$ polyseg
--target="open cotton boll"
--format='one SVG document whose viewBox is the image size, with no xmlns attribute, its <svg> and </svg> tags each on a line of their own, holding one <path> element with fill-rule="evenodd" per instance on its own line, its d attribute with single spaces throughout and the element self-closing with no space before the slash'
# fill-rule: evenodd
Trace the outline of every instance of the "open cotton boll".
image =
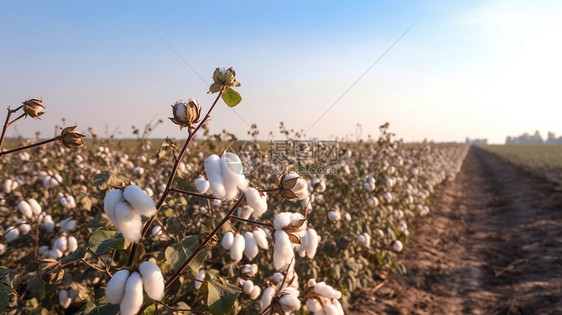
<svg viewBox="0 0 562 315">
<path fill-rule="evenodd" d="M 344 314 L 343 308 L 340 302 L 336 299 L 337 300 L 333 300 L 334 305 L 335 305 L 338 310 L 339 315 L 344 315 L 345 313 Z"/>
<path fill-rule="evenodd" d="M 260 308 L 263 312 L 271 303 L 273 298 L 276 294 L 275 288 L 273 287 L 269 287 L 265 289 L 262 295 L 260 306 Z"/>
<path fill-rule="evenodd" d="M 263 197 L 257 189 L 251 187 L 246 189 L 245 193 L 246 199 L 247 204 L 255 210 L 254 216 L 259 219 L 267 209 L 267 199 L 265 195 Z"/>
<path fill-rule="evenodd" d="M 242 163 L 238 156 L 230 152 L 225 152 L 221 158 L 221 172 L 225 189 L 225 199 L 229 200 L 235 198 L 238 192 L 238 188 L 245 185 L 245 177 L 243 174 L 243 168 Z"/>
<path fill-rule="evenodd" d="M 234 242 L 234 237 L 233 233 L 229 231 L 225 233 L 221 242 L 222 247 L 227 250 L 230 250 Z"/>
<path fill-rule="evenodd" d="M 68 247 L 67 245 L 67 250 L 70 252 L 74 252 L 78 247 L 77 239 L 73 236 L 69 236 L 67 239 Z"/>
<path fill-rule="evenodd" d="M 200 269 L 196 277 L 194 278 L 199 281 L 195 281 L 194 285 L 196 290 L 199 290 L 205 278 L 206 274 L 204 269 Z"/>
<path fill-rule="evenodd" d="M 314 292 L 318 293 L 318 294 L 326 297 L 332 299 L 340 299 L 341 297 L 341 292 L 336 290 L 332 287 L 328 285 L 324 282 L 318 282 L 314 287 Z"/>
<path fill-rule="evenodd" d="M 27 235 L 31 230 L 31 226 L 28 224 L 27 224 L 25 220 L 20 219 L 16 221 L 17 227 L 21 235 Z"/>
<path fill-rule="evenodd" d="M 280 284 L 283 280 L 284 277 L 282 273 L 278 272 L 275 272 L 271 277 L 272 282 L 277 285 L 281 285 Z"/>
<path fill-rule="evenodd" d="M 324 310 L 325 315 L 340 315 L 339 311 L 335 305 L 330 303 L 329 303 L 325 305 Z"/>
<path fill-rule="evenodd" d="M 233 261 L 238 262 L 242 259 L 244 250 L 245 248 L 245 238 L 241 234 L 237 234 L 234 236 L 234 240 L 231 248 L 230 249 L 230 256 Z"/>
<path fill-rule="evenodd" d="M 253 300 L 257 299 L 261 292 L 261 288 L 259 286 L 255 285 L 254 286 L 252 290 L 249 294 L 249 298 L 252 300 Z"/>
<path fill-rule="evenodd" d="M 307 306 L 309 311 L 314 313 L 314 315 L 320 315 L 324 314 L 324 312 L 322 304 L 315 298 L 308 298 L 306 302 L 306 306 Z"/>
<path fill-rule="evenodd" d="M 203 178 L 198 178 L 196 179 L 195 180 L 195 185 L 197 190 L 200 194 L 204 194 L 208 191 L 210 187 L 210 182 Z"/>
<path fill-rule="evenodd" d="M 123 192 L 121 189 L 114 189 L 107 193 L 104 199 L 104 210 L 106 214 L 110 219 L 114 225 L 116 225 L 115 210 L 117 204 L 124 201 Z"/>
<path fill-rule="evenodd" d="M 274 235 L 275 239 L 274 251 L 273 256 L 274 266 L 276 270 L 284 270 L 290 263 L 294 257 L 293 247 L 288 235 L 285 231 L 281 230 L 277 230 Z"/>
<path fill-rule="evenodd" d="M 238 207 L 237 212 L 238 216 L 244 219 L 248 219 L 250 216 L 254 211 L 255 210 L 251 207 L 246 205 L 247 206 L 244 206 Z"/>
<path fill-rule="evenodd" d="M 71 217 L 69 217 L 60 222 L 60 226 L 61 232 L 68 232 L 72 231 L 75 227 L 76 225 L 76 221 Z"/>
<path fill-rule="evenodd" d="M 154 201 L 149 197 L 146 194 L 141 188 L 135 185 L 129 185 L 124 189 L 123 196 L 125 200 L 129 202 L 133 206 L 131 207 L 142 215 L 149 217 L 156 213 L 156 209 Z"/>
<path fill-rule="evenodd" d="M 205 163 L 204 167 L 210 186 L 213 196 L 220 199 L 224 199 L 226 194 L 225 185 L 223 179 L 221 162 L 221 158 L 216 155 L 210 155 L 205 159 Z"/>
<path fill-rule="evenodd" d="M 392 249 L 397 252 L 401 252 L 403 248 L 403 245 L 401 241 L 397 240 L 392 244 Z"/>
<path fill-rule="evenodd" d="M 42 209 L 38 202 L 34 199 L 30 199 L 26 201 L 30 206 L 33 214 L 36 216 L 38 216 L 42 211 Z"/>
<path fill-rule="evenodd" d="M 58 237 L 60 238 L 56 238 L 53 242 L 53 248 L 56 249 L 60 250 L 61 252 L 65 252 L 67 249 L 68 245 L 68 241 L 66 237 Z"/>
<path fill-rule="evenodd" d="M 252 232 L 245 232 L 244 236 L 245 246 L 244 251 L 244 255 L 247 257 L 249 261 L 251 261 L 256 257 L 259 252 L 259 249 L 256 241 L 254 237 Z"/>
<path fill-rule="evenodd" d="M 290 294 L 282 295 L 280 299 L 279 298 L 279 303 L 281 307 L 284 312 L 293 312 L 299 310 L 301 307 L 301 303 L 299 299 L 298 298 L 299 293 L 298 290 L 289 287 L 282 290 L 280 291 L 283 292 L 288 291 L 286 292 Z M 289 292 L 287 292 L 291 289 L 294 289 Z M 293 292 L 293 291 L 293 290 L 297 292 Z"/>
<path fill-rule="evenodd" d="M 24 201 L 20 201 L 17 205 L 18 208 L 22 215 L 27 218 L 31 218 L 33 214 L 31 207 L 28 202 Z"/>
<path fill-rule="evenodd" d="M 137 243 L 141 237 L 143 227 L 141 217 L 137 212 L 133 211 L 127 202 L 121 202 L 117 204 L 115 214 L 117 222 L 115 222 L 117 228 L 123 235 L 129 241 Z"/>
<path fill-rule="evenodd" d="M 341 217 L 340 213 L 336 210 L 332 210 L 328 212 L 328 218 L 331 222 L 335 222 L 341 219 Z"/>
<path fill-rule="evenodd" d="M 12 226 L 7 228 L 4 231 L 4 238 L 7 240 L 5 241 L 9 243 L 13 241 L 14 241 L 19 238 L 19 231 L 16 227 Z"/>
<path fill-rule="evenodd" d="M 129 277 L 125 285 L 125 293 L 121 301 L 120 306 L 121 315 L 135 315 L 139 311 L 142 306 L 143 302 L 143 285 L 141 275 L 137 272 L 133 272 Z"/>
<path fill-rule="evenodd" d="M 69 296 L 68 291 L 63 289 L 59 291 L 59 304 L 65 309 L 67 309 L 70 305 L 72 301 L 72 300 Z"/>
<path fill-rule="evenodd" d="M 49 248 L 50 247 L 43 245 L 45 246 L 40 246 L 38 249 L 38 251 L 39 255 L 44 256 L 48 256 Z"/>
<path fill-rule="evenodd" d="M 242 286 L 242 290 L 245 295 L 250 295 L 252 291 L 254 288 L 254 284 L 251 280 L 247 280 L 243 282 Z"/>
<path fill-rule="evenodd" d="M 287 226 L 291 223 L 292 215 L 292 213 L 288 212 L 281 212 L 276 215 L 274 219 L 274 227 L 276 230 L 280 230 Z"/>
<path fill-rule="evenodd" d="M 52 259 L 58 259 L 58 253 L 56 249 L 52 249 L 48 251 L 47 256 Z"/>
<path fill-rule="evenodd" d="M 144 261 L 139 267 L 139 271 L 141 275 L 144 289 L 148 296 L 154 300 L 160 301 L 164 296 L 164 281 L 162 273 L 160 268 L 154 263 L 150 261 Z"/>
<path fill-rule="evenodd" d="M 259 228 L 255 230 L 254 229 L 253 234 L 254 238 L 259 248 L 266 250 L 268 250 L 269 246 L 267 239 L 267 236 L 263 229 Z"/>
<path fill-rule="evenodd" d="M 163 234 L 162 227 L 163 226 L 157 225 L 156 225 L 152 228 L 151 233 L 154 236 L 158 236 Z"/>
<path fill-rule="evenodd" d="M 46 215 L 48 216 L 45 216 L 44 220 L 42 224 L 42 225 L 46 230 L 50 232 L 54 231 L 55 224 L 54 223 L 52 220 L 50 215 Z"/>
<path fill-rule="evenodd" d="M 307 238 L 307 242 L 306 246 L 302 245 L 305 247 L 307 257 L 311 259 L 313 259 L 317 250 L 319 241 L 319 238 L 317 233 L 314 229 L 310 228 L 308 228 L 305 235 Z"/>
</svg>

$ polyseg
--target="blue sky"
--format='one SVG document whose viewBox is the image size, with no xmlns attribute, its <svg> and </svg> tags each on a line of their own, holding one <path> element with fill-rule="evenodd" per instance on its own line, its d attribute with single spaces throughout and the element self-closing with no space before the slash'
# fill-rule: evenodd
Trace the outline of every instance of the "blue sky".
<svg viewBox="0 0 562 315">
<path fill-rule="evenodd" d="M 466 137 L 486 137 L 495 142 L 503 142 L 504 137 L 538 129 L 545 135 L 550 130 L 562 135 L 559 83 L 562 69 L 560 37 L 562 30 L 562 5 L 556 2 L 490 1 L 385 1 L 248 1 L 244 2 L 132 1 L 0 1 L 0 107 L 15 106 L 24 99 L 42 97 L 47 108 L 41 121 L 26 120 L 16 125 L 20 135 L 31 136 L 38 130 L 50 136 L 61 117 L 85 130 L 90 127 L 103 136 L 118 129 L 121 137 L 131 137 L 131 125 L 142 126 L 155 117 L 165 119 L 171 114 L 170 104 L 179 99 L 197 98 L 207 109 L 214 97 L 206 94 L 208 87 L 158 36 L 158 32 L 208 83 L 215 66 L 232 66 L 236 69 L 243 101 L 234 112 L 223 104 L 213 113 L 212 131 L 228 130 L 244 136 L 249 123 L 257 123 L 263 137 L 270 131 L 276 131 L 280 120 L 293 129 L 305 129 L 309 137 L 328 138 L 355 134 L 357 122 L 363 126 L 363 136 L 378 134 L 378 126 L 388 120 L 394 133 L 410 142 L 426 138 L 438 141 L 462 141 Z M 313 123 L 415 22 L 414 27 L 312 128 Z M 184 137 L 184 133 L 167 121 L 154 131 L 156 137 Z"/>
</svg>

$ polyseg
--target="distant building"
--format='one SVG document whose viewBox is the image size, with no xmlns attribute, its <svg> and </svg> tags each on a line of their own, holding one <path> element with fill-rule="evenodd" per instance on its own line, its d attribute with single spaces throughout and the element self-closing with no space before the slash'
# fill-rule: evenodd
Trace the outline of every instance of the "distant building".
<svg viewBox="0 0 562 315">
<path fill-rule="evenodd" d="M 465 143 L 465 144 L 482 145 L 486 145 L 488 140 L 486 138 L 482 139 L 471 139 L 467 137 L 466 136 Z"/>
<path fill-rule="evenodd" d="M 505 144 L 509 145 L 512 144 L 562 144 L 562 137 L 557 138 L 553 132 L 548 132 L 548 136 L 546 141 L 544 141 L 538 130 L 532 135 L 526 132 L 519 136 L 510 136 L 506 137 Z"/>
</svg>

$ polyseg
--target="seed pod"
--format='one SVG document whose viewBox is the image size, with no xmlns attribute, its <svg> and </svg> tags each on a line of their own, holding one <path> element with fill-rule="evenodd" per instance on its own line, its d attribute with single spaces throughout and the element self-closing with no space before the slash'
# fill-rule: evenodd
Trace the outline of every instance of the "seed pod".
<svg viewBox="0 0 562 315">
<path fill-rule="evenodd" d="M 238 262 L 242 259 L 245 246 L 245 241 L 244 237 L 240 234 L 236 234 L 234 237 L 234 241 L 231 248 L 230 249 L 230 256 L 233 261 Z"/>
<path fill-rule="evenodd" d="M 142 222 L 140 214 L 132 210 L 127 202 L 120 202 L 116 207 L 115 215 L 117 220 L 116 225 L 117 229 L 121 232 L 126 239 L 135 243 L 139 241 L 141 237 L 142 231 Z"/>
<path fill-rule="evenodd" d="M 244 253 L 250 262 L 251 261 L 256 257 L 259 252 L 259 249 L 255 239 L 252 232 L 245 232 L 244 237 L 245 244 Z"/>
<path fill-rule="evenodd" d="M 277 230 L 274 235 L 275 239 L 274 251 L 273 256 L 274 266 L 276 270 L 284 270 L 291 262 L 294 257 L 294 254 L 291 242 L 288 235 L 285 231 L 281 230 Z"/>
<path fill-rule="evenodd" d="M 224 152 L 221 158 L 221 172 L 225 189 L 225 199 L 229 200 L 235 198 L 238 192 L 238 188 L 245 189 L 247 185 L 243 171 L 243 167 L 242 163 L 240 159 L 236 154 L 229 152 Z"/>
<path fill-rule="evenodd" d="M 210 187 L 210 182 L 203 178 L 198 178 L 196 179 L 195 180 L 195 184 L 196 188 L 199 193 L 204 194 L 208 191 Z"/>
<path fill-rule="evenodd" d="M 164 296 L 164 282 L 162 273 L 160 268 L 154 263 L 150 261 L 144 261 L 139 267 L 139 271 L 141 275 L 144 289 L 148 296 L 154 300 L 160 301 Z"/>
<path fill-rule="evenodd" d="M 30 199 L 27 201 L 30 206 L 32 211 L 35 216 L 38 216 L 42 211 L 42 209 L 38 202 L 34 199 Z"/>
<path fill-rule="evenodd" d="M 124 295 L 121 301 L 120 306 L 121 315 L 135 315 L 140 309 L 143 303 L 143 285 L 141 275 L 137 272 L 133 272 L 129 277 L 125 285 Z"/>
<path fill-rule="evenodd" d="M 253 231 L 254 240 L 255 239 L 257 244 L 261 249 L 268 250 L 269 246 L 267 239 L 267 236 L 263 229 L 259 228 Z"/>
<path fill-rule="evenodd" d="M 260 303 L 261 308 L 259 308 L 263 311 L 271 304 L 272 300 L 276 293 L 275 288 L 273 287 L 269 287 L 264 290 Z"/>
<path fill-rule="evenodd" d="M 33 212 L 30 205 L 25 201 L 20 201 L 17 205 L 18 208 L 22 215 L 27 218 L 31 218 L 33 214 Z"/>
<path fill-rule="evenodd" d="M 263 215 L 267 209 L 267 203 L 265 194 L 262 193 L 256 189 L 251 187 L 246 189 L 245 193 L 247 204 L 255 210 L 254 217 L 259 218 Z"/>
<path fill-rule="evenodd" d="M 125 188 L 123 193 L 123 197 L 132 205 L 133 210 L 135 210 L 146 217 L 150 217 L 156 213 L 156 209 L 154 201 L 149 197 L 145 193 L 141 188 L 135 185 L 130 185 Z"/>
<path fill-rule="evenodd" d="M 213 196 L 220 199 L 225 199 L 226 192 L 222 176 L 222 172 L 221 159 L 216 155 L 209 155 L 205 160 L 205 171 L 210 184 L 210 186 Z"/>
<path fill-rule="evenodd" d="M 230 250 L 234 242 L 234 237 L 233 233 L 229 231 L 224 234 L 221 244 L 225 250 Z"/>
<path fill-rule="evenodd" d="M 74 236 L 70 236 L 67 238 L 68 244 L 67 250 L 70 252 L 74 252 L 78 247 L 77 240 Z"/>
<path fill-rule="evenodd" d="M 116 205 L 119 203 L 124 201 L 123 192 L 121 189 L 115 189 L 107 193 L 104 199 L 104 210 L 106 214 L 110 219 L 114 225 L 116 225 L 115 210 Z"/>
</svg>

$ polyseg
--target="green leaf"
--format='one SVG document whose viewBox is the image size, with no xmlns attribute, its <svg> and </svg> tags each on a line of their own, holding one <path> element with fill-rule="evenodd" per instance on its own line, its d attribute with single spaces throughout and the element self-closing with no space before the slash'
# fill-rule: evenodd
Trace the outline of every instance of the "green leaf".
<svg viewBox="0 0 562 315">
<path fill-rule="evenodd" d="M 227 88 L 223 94 L 222 93 L 222 98 L 225 103 L 230 107 L 234 107 L 240 103 L 242 99 L 241 95 L 237 92 L 235 91 L 231 88 Z"/>
<path fill-rule="evenodd" d="M 121 233 L 114 231 L 107 230 L 103 229 L 97 229 L 92 235 L 89 240 L 88 247 L 97 254 L 100 255 L 105 253 L 113 249 L 125 249 L 127 244 Z"/>
<path fill-rule="evenodd" d="M 223 284 L 211 279 L 207 281 L 208 294 L 207 299 L 207 304 L 212 314 L 223 314 L 232 313 L 234 304 L 238 297 L 241 292 L 238 287 L 227 284 Z"/>
<path fill-rule="evenodd" d="M 0 312 L 3 313 L 7 309 L 10 304 L 10 297 L 13 291 L 14 291 L 11 285 L 11 279 L 17 272 L 17 271 L 2 267 L 0 269 Z"/>
<path fill-rule="evenodd" d="M 43 300 L 46 296 L 46 290 L 45 286 L 39 277 L 40 276 L 33 276 L 27 283 L 26 289 L 31 295 L 39 300 Z"/>
<path fill-rule="evenodd" d="M 178 270 L 189 257 L 195 252 L 198 247 L 198 236 L 192 235 L 194 236 L 189 236 L 180 242 L 166 248 L 165 255 L 168 262 L 172 266 L 174 270 Z M 190 262 L 189 266 L 195 274 L 202 266 L 207 254 L 207 250 L 203 250 Z"/>
</svg>

